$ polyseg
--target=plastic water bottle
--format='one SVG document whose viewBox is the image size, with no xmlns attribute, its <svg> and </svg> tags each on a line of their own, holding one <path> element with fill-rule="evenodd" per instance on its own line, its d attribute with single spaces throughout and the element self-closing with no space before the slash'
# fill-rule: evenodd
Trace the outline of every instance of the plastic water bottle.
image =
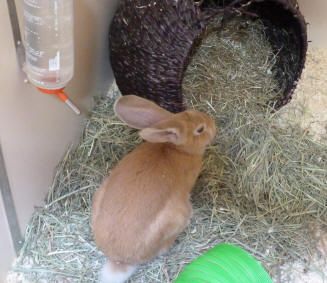
<svg viewBox="0 0 327 283">
<path fill-rule="evenodd" d="M 24 18 L 24 26 L 26 62 L 25 71 L 29 80 L 33 85 L 37 86 L 40 91 L 47 93 L 57 94 L 60 99 L 65 102 L 78 114 L 79 110 L 72 103 L 69 99 L 58 95 L 63 93 L 63 89 L 72 78 L 74 71 L 74 27 L 73 0 L 24 0 L 23 10 Z"/>
</svg>

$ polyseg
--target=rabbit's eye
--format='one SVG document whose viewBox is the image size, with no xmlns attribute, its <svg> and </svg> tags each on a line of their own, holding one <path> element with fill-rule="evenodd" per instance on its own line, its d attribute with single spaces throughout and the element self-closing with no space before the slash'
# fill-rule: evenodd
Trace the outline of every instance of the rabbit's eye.
<svg viewBox="0 0 327 283">
<path fill-rule="evenodd" d="M 202 133 L 205 129 L 205 127 L 206 126 L 202 125 L 200 127 L 195 130 L 195 134 L 198 135 Z"/>
</svg>

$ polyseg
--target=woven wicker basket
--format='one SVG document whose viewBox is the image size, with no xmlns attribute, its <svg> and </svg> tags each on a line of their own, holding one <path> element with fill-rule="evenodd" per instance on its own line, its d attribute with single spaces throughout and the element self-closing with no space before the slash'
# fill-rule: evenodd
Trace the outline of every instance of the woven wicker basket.
<svg viewBox="0 0 327 283">
<path fill-rule="evenodd" d="M 204 0 L 200 1 L 190 0 L 121 0 L 110 27 L 110 58 L 117 84 L 122 94 L 135 94 L 152 100 L 161 106 L 173 112 L 178 112 L 185 109 L 182 93 L 182 85 L 183 74 L 187 66 L 195 44 L 212 18 L 222 13 L 229 17 L 239 13 L 254 13 L 260 17 L 267 29 L 267 35 L 273 49 L 278 55 L 276 66 L 278 82 L 284 85 L 285 92 L 283 97 L 276 100 L 276 109 L 289 102 L 304 65 L 307 48 L 307 38 L 305 21 L 299 10 L 297 0 L 229 0 Z"/>
</svg>

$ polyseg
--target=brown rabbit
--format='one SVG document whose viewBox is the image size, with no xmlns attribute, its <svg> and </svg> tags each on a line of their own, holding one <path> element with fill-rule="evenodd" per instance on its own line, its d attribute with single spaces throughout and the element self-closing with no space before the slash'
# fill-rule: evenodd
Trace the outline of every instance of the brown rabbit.
<svg viewBox="0 0 327 283">
<path fill-rule="evenodd" d="M 117 165 L 95 194 L 93 199 L 92 210 L 92 226 L 95 242 L 109 260 L 102 270 L 101 282 L 123 282 L 129 278 L 137 266 L 148 261 L 157 255 L 168 251 L 172 246 L 177 236 L 187 226 L 192 213 L 192 209 L 190 201 L 190 192 L 201 170 L 202 158 L 205 148 L 215 136 L 216 130 L 213 120 L 206 114 L 193 110 L 187 110 L 181 113 L 173 114 L 158 106 L 154 103 L 134 95 L 128 95 L 119 98 L 116 102 L 114 107 L 116 115 L 130 126 L 141 130 L 139 134 L 145 141 L 124 157 Z"/>
</svg>

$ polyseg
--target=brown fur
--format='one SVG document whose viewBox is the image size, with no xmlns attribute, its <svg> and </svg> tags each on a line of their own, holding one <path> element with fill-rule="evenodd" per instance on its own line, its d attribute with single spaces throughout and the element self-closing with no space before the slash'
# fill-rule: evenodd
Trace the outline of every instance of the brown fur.
<svg viewBox="0 0 327 283">
<path fill-rule="evenodd" d="M 202 158 L 205 147 L 212 139 L 215 134 L 215 126 L 210 117 L 205 114 L 193 110 L 189 110 L 175 115 L 169 114 L 169 119 L 165 119 L 148 128 L 141 131 L 140 135 L 146 139 L 155 140 L 156 142 L 144 142 L 123 158 L 117 165 L 95 194 L 93 199 L 92 210 L 92 227 L 95 241 L 98 246 L 111 261 L 126 264 L 137 265 L 148 261 L 160 253 L 168 251 L 174 243 L 176 237 L 187 225 L 192 213 L 192 209 L 189 199 L 191 190 L 201 170 Z M 206 125 L 204 133 L 194 135 L 194 131 L 202 125 Z M 158 142 L 162 139 L 168 139 L 174 142 Z"/>
</svg>

